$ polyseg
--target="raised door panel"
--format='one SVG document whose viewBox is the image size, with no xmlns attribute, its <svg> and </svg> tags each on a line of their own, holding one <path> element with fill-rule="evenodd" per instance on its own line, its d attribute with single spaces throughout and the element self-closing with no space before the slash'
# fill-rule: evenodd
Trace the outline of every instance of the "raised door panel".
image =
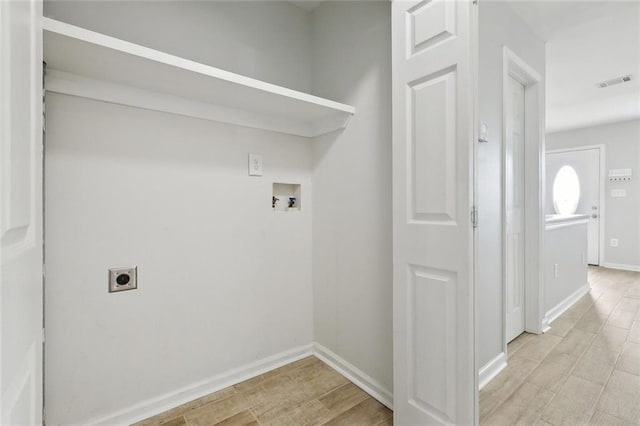
<svg viewBox="0 0 640 426">
<path fill-rule="evenodd" d="M 441 0 L 426 0 L 419 3 L 408 11 L 409 29 L 411 36 L 409 46 L 409 53 L 414 54 L 427 49 L 454 36 L 456 23 L 455 12 L 456 2 Z"/>
<path fill-rule="evenodd" d="M 455 69 L 449 69 L 408 84 L 410 104 L 409 124 L 410 130 L 409 136 L 410 140 L 409 166 L 412 179 L 411 184 L 412 220 L 439 221 L 455 221 L 456 198 L 455 187 L 456 166 L 455 161 Z"/>
<path fill-rule="evenodd" d="M 416 266 L 410 266 L 408 306 L 407 312 L 409 335 L 408 343 L 409 364 L 408 368 L 409 386 L 409 402 L 427 416 L 437 418 L 446 423 L 451 423 L 455 419 L 456 397 L 455 381 L 456 325 L 455 297 L 456 279 L 455 273 Z M 420 378 L 429 378 L 428 382 Z"/>
</svg>

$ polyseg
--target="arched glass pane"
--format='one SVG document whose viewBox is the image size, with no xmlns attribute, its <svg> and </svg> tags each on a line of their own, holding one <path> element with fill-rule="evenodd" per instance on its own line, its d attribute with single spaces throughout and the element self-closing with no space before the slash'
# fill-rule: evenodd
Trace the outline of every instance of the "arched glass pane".
<svg viewBox="0 0 640 426">
<path fill-rule="evenodd" d="M 553 185 L 553 201 L 555 210 L 558 214 L 567 215 L 575 213 L 580 199 L 580 184 L 578 176 L 574 168 L 566 164 L 565 166 L 561 167 L 555 177 Z"/>
</svg>

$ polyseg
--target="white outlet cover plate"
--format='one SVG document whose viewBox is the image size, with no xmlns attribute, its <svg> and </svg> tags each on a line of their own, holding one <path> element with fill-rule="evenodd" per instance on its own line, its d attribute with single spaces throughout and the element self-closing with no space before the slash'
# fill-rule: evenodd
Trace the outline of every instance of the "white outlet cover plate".
<svg viewBox="0 0 640 426">
<path fill-rule="evenodd" d="M 626 197 L 627 195 L 626 190 L 624 189 L 615 189 L 611 190 L 611 197 L 617 197 L 615 198 L 622 197 Z"/>
<path fill-rule="evenodd" d="M 263 176 L 263 164 L 261 155 L 257 154 L 250 153 L 249 155 L 248 168 L 248 172 L 250 176 Z"/>
</svg>

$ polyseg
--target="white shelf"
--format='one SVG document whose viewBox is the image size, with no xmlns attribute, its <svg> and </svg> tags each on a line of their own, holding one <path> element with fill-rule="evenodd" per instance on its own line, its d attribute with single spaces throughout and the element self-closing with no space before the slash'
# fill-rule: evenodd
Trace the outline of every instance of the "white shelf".
<svg viewBox="0 0 640 426">
<path fill-rule="evenodd" d="M 354 107 L 233 73 L 81 28 L 48 18 L 43 18 L 44 40 L 44 54 L 47 70 L 45 83 L 47 91 L 66 94 L 149 109 L 307 137 L 313 137 L 343 128 L 355 111 Z"/>
</svg>

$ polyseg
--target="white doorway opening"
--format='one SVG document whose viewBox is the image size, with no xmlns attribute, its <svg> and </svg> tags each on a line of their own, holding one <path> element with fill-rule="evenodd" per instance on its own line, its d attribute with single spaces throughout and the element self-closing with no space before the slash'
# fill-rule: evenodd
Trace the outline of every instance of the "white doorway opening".
<svg viewBox="0 0 640 426">
<path fill-rule="evenodd" d="M 541 75 L 507 47 L 503 47 L 503 54 L 503 189 L 502 229 L 503 261 L 503 352 L 507 354 L 507 343 L 525 331 L 539 334 L 543 332 L 543 277 L 541 264 L 544 221 L 544 146 L 544 95 Z"/>
<path fill-rule="evenodd" d="M 525 84 L 508 74 L 505 95 L 505 123 L 506 129 L 504 142 L 505 162 L 504 225 L 505 235 L 504 239 L 505 257 L 504 271 L 506 284 L 506 333 L 508 343 L 524 332 L 524 316 L 525 312 L 524 301 L 524 241 L 524 148 L 525 126 Z"/>
</svg>

